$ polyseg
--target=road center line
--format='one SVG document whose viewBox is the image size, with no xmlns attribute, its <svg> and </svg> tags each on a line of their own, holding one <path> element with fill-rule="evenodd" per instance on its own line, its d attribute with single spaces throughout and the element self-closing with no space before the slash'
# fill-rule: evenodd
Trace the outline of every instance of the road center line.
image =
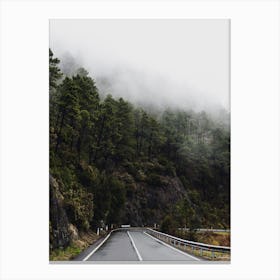
<svg viewBox="0 0 280 280">
<path fill-rule="evenodd" d="M 113 230 L 112 230 L 101 243 L 88 254 L 82 261 L 84 261 L 88 260 L 88 258 L 92 256 L 107 240 L 109 238 L 111 234 L 111 232 L 115 231 Z"/>
<path fill-rule="evenodd" d="M 143 260 L 134 242 L 134 241 L 131 236 L 128 230 L 127 233 L 130 239 L 134 249 L 136 252 L 137 256 L 140 262 L 141 261 Z"/>
<path fill-rule="evenodd" d="M 151 238 L 164 245 L 184 255 L 194 259 L 198 261 L 199 261 L 201 260 L 197 258 L 178 249 L 164 242 L 159 239 L 156 238 L 152 236 L 146 232 L 143 233 L 145 234 Z"/>
</svg>

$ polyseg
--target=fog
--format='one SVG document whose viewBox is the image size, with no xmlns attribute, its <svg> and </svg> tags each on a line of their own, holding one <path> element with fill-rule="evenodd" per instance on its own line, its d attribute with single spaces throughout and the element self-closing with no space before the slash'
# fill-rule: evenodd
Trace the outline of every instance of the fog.
<svg viewBox="0 0 280 280">
<path fill-rule="evenodd" d="M 170 107 L 185 109 L 214 111 L 222 108 L 229 112 L 229 21 L 221 19 L 176 20 L 66 20 L 50 20 L 50 46 L 55 56 L 61 59 L 61 66 L 64 70 L 81 66 L 85 68 L 95 80 L 102 96 L 107 93 L 117 97 L 123 97 L 135 104 L 155 106 L 159 108 Z"/>
</svg>

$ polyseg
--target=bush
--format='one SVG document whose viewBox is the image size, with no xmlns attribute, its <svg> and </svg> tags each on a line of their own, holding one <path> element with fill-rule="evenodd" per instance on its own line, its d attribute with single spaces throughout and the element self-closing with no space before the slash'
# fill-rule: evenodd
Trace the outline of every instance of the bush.
<svg viewBox="0 0 280 280">
<path fill-rule="evenodd" d="M 177 230 L 178 226 L 174 219 L 169 215 L 167 215 L 163 220 L 163 221 L 160 227 L 160 230 L 165 233 L 170 234 L 175 234 Z"/>
<path fill-rule="evenodd" d="M 76 189 L 72 189 L 67 192 L 64 194 L 65 198 L 65 206 L 68 218 L 69 218 L 70 222 L 77 226 L 79 229 L 88 230 L 90 222 L 93 216 L 93 195 L 85 190 L 85 189 L 81 187 L 77 187 Z"/>
<path fill-rule="evenodd" d="M 147 184 L 151 186 L 158 187 L 162 185 L 161 177 L 158 175 L 153 173 L 147 176 Z"/>
</svg>

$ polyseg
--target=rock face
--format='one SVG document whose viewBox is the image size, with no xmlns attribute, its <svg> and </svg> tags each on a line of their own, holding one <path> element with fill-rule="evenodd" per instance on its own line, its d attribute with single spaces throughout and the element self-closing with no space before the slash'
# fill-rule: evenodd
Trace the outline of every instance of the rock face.
<svg viewBox="0 0 280 280">
<path fill-rule="evenodd" d="M 121 223 L 133 226 L 151 226 L 155 224 L 159 224 L 170 211 L 175 204 L 183 198 L 187 196 L 187 192 L 179 178 L 177 176 L 159 175 L 152 180 L 147 180 L 147 177 L 138 179 L 126 172 L 119 172 L 114 174 L 114 175 L 126 185 L 126 199 L 125 206 L 121 212 Z M 67 215 L 65 203 L 65 200 L 60 189 L 64 186 L 50 174 L 50 245 L 52 250 L 61 247 L 67 247 L 72 241 L 76 241 L 79 239 L 80 235 L 76 225 L 72 224 Z"/>
<path fill-rule="evenodd" d="M 68 231 L 69 229 L 70 237 L 71 241 L 75 241 L 79 239 L 79 233 L 77 227 L 76 228 L 73 224 L 69 224 Z"/>
<path fill-rule="evenodd" d="M 184 187 L 178 177 L 160 176 L 160 184 L 156 186 L 147 185 L 146 183 L 134 182 L 135 186 L 133 190 L 127 198 L 125 207 L 124 212 L 124 222 L 132 225 L 133 226 L 150 226 L 161 221 L 164 217 L 177 202 L 181 199 L 186 196 L 186 191 Z"/>
<path fill-rule="evenodd" d="M 71 233 L 68 228 L 70 228 L 67 216 L 64 208 L 63 207 L 63 202 L 64 198 L 59 190 L 59 185 L 57 181 L 50 174 L 50 218 L 50 249 L 54 249 L 62 247 L 64 248 L 69 245 L 71 237 Z"/>
</svg>

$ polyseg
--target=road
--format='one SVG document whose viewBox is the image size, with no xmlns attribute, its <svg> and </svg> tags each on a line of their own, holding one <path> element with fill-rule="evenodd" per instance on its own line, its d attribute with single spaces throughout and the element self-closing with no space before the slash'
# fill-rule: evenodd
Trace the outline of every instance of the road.
<svg viewBox="0 0 280 280">
<path fill-rule="evenodd" d="M 200 261 L 199 259 L 175 248 L 151 236 L 143 230 L 133 230 L 127 229 L 113 232 L 111 234 L 105 241 L 86 255 L 83 260 L 88 261 L 96 262 L 113 261 L 166 261 L 170 262 L 174 261 L 179 262 L 195 262 Z"/>
</svg>

